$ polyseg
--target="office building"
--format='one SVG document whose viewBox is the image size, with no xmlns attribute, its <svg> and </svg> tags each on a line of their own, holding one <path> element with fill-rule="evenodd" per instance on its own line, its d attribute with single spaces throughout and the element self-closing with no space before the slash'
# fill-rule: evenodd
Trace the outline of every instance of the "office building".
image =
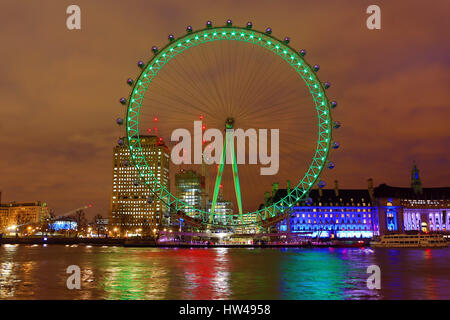
<svg viewBox="0 0 450 320">
<path fill-rule="evenodd" d="M 176 194 L 177 198 L 187 204 L 183 210 L 186 214 L 192 217 L 196 218 L 200 215 L 197 210 L 203 210 L 202 203 L 203 205 L 203 198 L 205 186 L 205 181 L 204 177 L 200 174 L 193 170 L 182 170 L 175 175 L 175 182 Z"/>
<path fill-rule="evenodd" d="M 154 229 L 159 230 L 164 226 L 165 222 L 164 217 L 167 212 L 167 208 L 158 197 L 153 194 L 152 187 L 155 187 L 155 183 L 149 187 L 140 179 L 138 171 L 132 162 L 126 138 L 122 138 L 123 144 L 114 147 L 113 154 L 112 189 L 110 222 L 111 220 L 111 230 L 118 234 L 123 235 L 144 234 L 142 235 L 152 234 Z M 141 147 L 146 160 L 159 184 L 169 190 L 169 166 L 170 156 L 169 149 L 159 137 L 151 135 L 140 135 L 140 141 Z"/>
</svg>

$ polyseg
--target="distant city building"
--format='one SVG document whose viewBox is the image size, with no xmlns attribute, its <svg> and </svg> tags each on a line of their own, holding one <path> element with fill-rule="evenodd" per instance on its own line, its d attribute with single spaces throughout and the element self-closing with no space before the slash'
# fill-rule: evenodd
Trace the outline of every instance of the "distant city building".
<svg viewBox="0 0 450 320">
<path fill-rule="evenodd" d="M 175 181 L 176 195 L 178 199 L 187 204 L 183 211 L 188 215 L 194 217 L 198 217 L 199 214 L 197 210 L 202 210 L 203 197 L 204 193 L 205 185 L 205 181 L 204 177 L 200 174 L 193 170 L 182 170 L 175 175 Z"/>
<path fill-rule="evenodd" d="M 109 224 L 109 219 L 97 218 L 99 219 L 95 219 L 94 224 L 99 225 L 97 226 L 102 226 L 107 227 Z"/>
<path fill-rule="evenodd" d="M 12 228 L 21 230 L 22 227 L 33 224 L 38 224 L 49 218 L 50 214 L 48 206 L 44 202 L 36 201 L 38 202 L 23 203 L 19 203 L 13 202 L 0 204 L 0 233 Z"/>
<path fill-rule="evenodd" d="M 257 232 L 258 230 L 257 226 L 255 224 L 257 220 L 257 215 L 255 214 L 244 214 L 241 221 L 239 218 L 235 218 L 235 222 L 237 226 L 233 229 L 235 233 L 244 234 L 253 234 Z"/>
<path fill-rule="evenodd" d="M 448 214 L 450 207 L 450 188 L 422 188 L 418 170 L 415 164 L 411 176 L 411 188 L 392 187 L 383 184 L 373 189 L 373 181 L 369 178 L 368 189 L 339 189 L 336 180 L 334 189 L 319 189 L 311 190 L 307 201 L 292 207 L 290 217 L 279 223 L 274 227 L 278 232 L 303 233 L 312 237 L 337 238 L 369 238 L 379 235 L 412 231 L 450 233 L 450 218 Z M 266 193 L 264 206 L 269 206 L 287 195 L 286 189 L 278 189 L 278 184 L 273 184 L 272 195 Z"/>
<path fill-rule="evenodd" d="M 224 225 L 227 230 L 228 231 L 241 234 L 244 233 L 256 233 L 256 227 L 254 224 L 256 221 L 256 214 L 246 214 L 240 219 L 236 213 L 234 213 L 234 207 L 233 202 L 223 199 L 223 190 L 222 185 L 219 186 L 219 192 L 215 207 L 215 213 L 212 218 L 212 222 L 218 224 Z M 208 212 L 211 212 L 212 200 L 208 200 Z M 228 219 L 228 217 L 234 214 L 233 219 L 233 223 L 232 225 Z"/>
<path fill-rule="evenodd" d="M 215 207 L 215 213 L 213 217 L 212 218 L 212 223 L 222 224 L 223 225 L 227 224 L 227 216 L 232 215 L 233 213 L 233 204 L 231 201 L 223 200 L 221 196 L 219 194 Z M 208 200 L 208 212 L 212 212 L 211 211 L 212 200 Z"/>
<path fill-rule="evenodd" d="M 242 229 L 236 231 L 240 231 L 242 233 L 256 233 L 257 231 L 258 230 L 256 225 L 255 224 L 257 220 L 257 215 L 255 214 L 248 214 L 243 216 L 244 226 Z"/>
<path fill-rule="evenodd" d="M 160 199 L 152 193 L 151 188 L 140 180 L 138 172 L 136 168 L 131 162 L 130 154 L 126 138 L 122 138 L 124 143 L 115 147 L 113 151 L 113 160 L 111 210 L 110 220 L 112 228 L 123 235 L 127 233 L 135 234 L 137 229 L 142 234 L 151 233 L 153 229 L 161 229 L 165 223 L 164 219 L 167 209 Z M 147 136 L 141 135 L 140 140 L 142 150 L 147 162 L 154 174 L 158 182 L 168 190 L 170 186 L 169 179 L 169 168 L 170 154 L 168 148 L 161 139 L 156 136 L 151 135 Z"/>
</svg>

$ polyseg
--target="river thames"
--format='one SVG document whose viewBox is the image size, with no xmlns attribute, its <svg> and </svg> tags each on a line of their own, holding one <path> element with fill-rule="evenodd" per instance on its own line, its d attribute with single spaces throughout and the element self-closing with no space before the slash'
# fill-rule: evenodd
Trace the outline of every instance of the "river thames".
<svg viewBox="0 0 450 320">
<path fill-rule="evenodd" d="M 236 248 L 182 249 L 105 247 L 46 245 L 1 245 L 0 250 L 0 299 L 243 299 L 450 299 L 450 249 L 385 249 L 353 248 L 298 248 L 278 249 L 260 248 L 256 249 Z M 69 290 L 65 283 L 70 275 L 65 272 L 69 265 L 78 265 L 81 270 L 81 290 Z M 367 289 L 367 267 L 371 265 L 378 265 L 381 271 L 381 290 Z"/>
</svg>

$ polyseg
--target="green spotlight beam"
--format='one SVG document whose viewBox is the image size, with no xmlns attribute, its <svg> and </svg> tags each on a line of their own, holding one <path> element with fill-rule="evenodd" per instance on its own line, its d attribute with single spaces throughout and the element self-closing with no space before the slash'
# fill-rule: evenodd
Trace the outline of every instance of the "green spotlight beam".
<svg viewBox="0 0 450 320">
<path fill-rule="evenodd" d="M 221 183 L 227 151 L 230 150 L 232 166 L 233 174 L 233 178 L 237 203 L 238 204 L 239 220 L 244 223 L 243 217 L 242 202 L 238 171 L 236 158 L 234 146 L 234 141 L 233 132 L 230 130 L 226 130 L 226 137 L 224 142 L 224 146 L 222 152 L 221 160 L 216 178 L 211 209 L 211 214 L 214 214 Z"/>
</svg>

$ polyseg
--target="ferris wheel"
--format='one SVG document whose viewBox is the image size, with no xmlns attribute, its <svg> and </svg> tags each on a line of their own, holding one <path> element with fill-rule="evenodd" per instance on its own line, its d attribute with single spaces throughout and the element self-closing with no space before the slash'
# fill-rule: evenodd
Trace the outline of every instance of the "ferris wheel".
<svg viewBox="0 0 450 320">
<path fill-rule="evenodd" d="M 257 225 L 265 227 L 286 217 L 294 205 L 308 201 L 308 192 L 317 184 L 321 189 L 326 184 L 319 178 L 324 168 L 332 169 L 336 165 L 328 159 L 330 150 L 339 148 L 339 143 L 333 140 L 333 130 L 340 127 L 340 123 L 332 119 L 331 110 L 337 107 L 337 102 L 328 100 L 326 91 L 330 86 L 330 82 L 321 82 L 318 77 L 319 65 L 310 65 L 305 61 L 306 50 L 298 51 L 291 47 L 289 36 L 281 40 L 273 36 L 271 27 L 261 31 L 256 31 L 250 21 L 243 27 L 234 26 L 231 20 L 227 20 L 224 26 L 214 27 L 211 21 L 207 21 L 205 28 L 195 31 L 190 25 L 186 29 L 186 33 L 179 37 L 168 35 L 169 43 L 162 48 L 152 46 L 152 56 L 147 62 L 139 61 L 140 75 L 134 80 L 130 78 L 126 81 L 132 88 L 128 98 L 120 98 L 120 103 L 126 106 L 126 119 L 118 119 L 117 123 L 125 126 L 131 161 L 137 170 L 140 182 L 151 188 L 152 193 L 162 201 L 173 214 L 194 224 L 212 227 Z M 177 128 L 188 128 L 192 131 L 193 121 L 201 119 L 204 128 L 218 128 L 226 132 L 220 157 L 223 161 L 217 164 L 191 164 L 171 165 L 171 172 L 183 169 L 194 169 L 202 173 L 206 181 L 206 196 L 211 199 L 208 206 L 192 207 L 176 195 L 171 175 L 172 186 L 162 185 L 144 154 L 141 143 L 141 137 L 151 131 L 151 123 L 157 117 L 160 121 L 157 135 L 169 143 L 171 132 Z M 254 128 L 257 132 L 265 128 L 279 129 L 279 148 L 280 168 L 276 175 L 259 175 L 261 166 L 239 164 L 236 160 L 234 140 L 228 131 L 235 128 Z M 260 205 L 265 192 L 271 189 L 273 181 L 287 181 L 286 194 L 267 205 Z M 219 216 L 216 210 L 218 201 L 224 197 L 234 204 L 233 211 Z M 231 153 L 231 164 L 225 161 L 226 152 Z M 208 146 L 201 146 L 202 153 L 206 152 Z"/>
</svg>

